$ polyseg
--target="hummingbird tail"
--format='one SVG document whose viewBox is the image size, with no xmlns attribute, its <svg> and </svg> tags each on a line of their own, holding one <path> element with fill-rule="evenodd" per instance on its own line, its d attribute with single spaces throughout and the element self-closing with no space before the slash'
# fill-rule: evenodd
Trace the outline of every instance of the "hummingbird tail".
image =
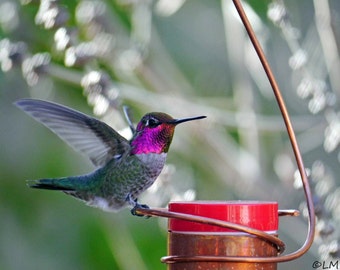
<svg viewBox="0 0 340 270">
<path fill-rule="evenodd" d="M 76 190 L 72 187 L 71 180 L 70 182 L 68 178 L 62 178 L 58 179 L 47 179 L 33 180 L 29 180 L 27 183 L 28 186 L 32 188 L 43 189 L 51 190 L 68 191 L 72 191 Z"/>
</svg>

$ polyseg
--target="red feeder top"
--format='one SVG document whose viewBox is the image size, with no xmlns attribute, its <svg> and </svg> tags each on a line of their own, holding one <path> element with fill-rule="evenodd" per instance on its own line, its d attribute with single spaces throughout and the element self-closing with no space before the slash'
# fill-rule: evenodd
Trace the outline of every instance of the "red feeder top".
<svg viewBox="0 0 340 270">
<path fill-rule="evenodd" d="M 269 232 L 272 231 L 276 232 L 278 229 L 278 202 L 250 201 L 195 201 L 193 202 L 171 202 L 169 205 L 169 211 L 190 214 L 198 216 L 206 217 L 234 223 L 250 227 L 256 229 Z M 194 222 L 177 219 L 169 219 L 169 231 L 186 232 L 235 232 L 235 230 Z"/>
</svg>

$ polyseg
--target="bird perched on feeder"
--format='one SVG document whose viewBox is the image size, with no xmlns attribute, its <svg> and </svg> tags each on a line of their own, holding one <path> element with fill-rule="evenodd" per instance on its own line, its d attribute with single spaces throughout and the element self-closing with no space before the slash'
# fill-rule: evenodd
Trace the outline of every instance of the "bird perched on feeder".
<svg viewBox="0 0 340 270">
<path fill-rule="evenodd" d="M 86 154 L 98 169 L 89 174 L 59 178 L 34 180 L 27 182 L 31 188 L 58 190 L 84 201 L 89 205 L 108 211 L 117 211 L 129 204 L 132 208 L 131 213 L 135 215 L 138 208 L 148 208 L 148 206 L 137 203 L 138 196 L 153 184 L 163 169 L 176 126 L 181 123 L 205 118 L 207 116 L 201 116 L 179 119 L 175 119 L 167 114 L 159 112 L 146 113 L 142 118 L 135 129 L 128 118 L 133 135 L 130 141 L 126 139 L 105 123 L 94 118 L 64 106 L 46 101 L 31 99 L 21 99 L 14 104 L 32 117 L 47 127 L 76 150 Z"/>
</svg>

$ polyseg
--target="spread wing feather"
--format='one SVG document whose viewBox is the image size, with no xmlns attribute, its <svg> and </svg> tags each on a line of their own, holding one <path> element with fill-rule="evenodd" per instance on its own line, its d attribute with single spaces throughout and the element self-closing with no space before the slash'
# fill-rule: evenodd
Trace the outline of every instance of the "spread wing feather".
<svg viewBox="0 0 340 270">
<path fill-rule="evenodd" d="M 86 154 L 96 166 L 102 166 L 115 156 L 119 156 L 122 155 L 130 150 L 130 145 L 128 141 L 108 125 L 96 119 L 69 108 L 58 104 L 40 100 L 30 99 L 21 99 L 14 104 L 36 120 L 40 122 L 47 127 L 76 150 Z"/>
</svg>

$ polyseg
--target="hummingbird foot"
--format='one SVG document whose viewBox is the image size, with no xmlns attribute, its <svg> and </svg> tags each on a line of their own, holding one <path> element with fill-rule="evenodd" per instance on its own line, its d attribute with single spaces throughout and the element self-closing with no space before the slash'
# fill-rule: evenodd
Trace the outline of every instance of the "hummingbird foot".
<svg viewBox="0 0 340 270">
<path fill-rule="evenodd" d="M 129 204 L 130 203 L 133 207 L 130 212 L 131 212 L 132 215 L 142 217 L 150 218 L 152 216 L 141 215 L 143 214 L 138 214 L 137 211 L 139 209 L 149 209 L 150 207 L 148 205 L 144 204 L 139 204 L 137 201 L 137 199 L 132 199 L 130 194 L 128 197 Z"/>
<path fill-rule="evenodd" d="M 144 204 L 140 204 L 136 202 L 135 206 L 130 210 L 132 211 L 130 211 L 132 215 L 142 217 L 150 218 L 152 216 L 142 215 L 144 214 L 139 214 L 136 212 L 140 209 L 150 209 L 150 207 L 148 205 Z"/>
</svg>

